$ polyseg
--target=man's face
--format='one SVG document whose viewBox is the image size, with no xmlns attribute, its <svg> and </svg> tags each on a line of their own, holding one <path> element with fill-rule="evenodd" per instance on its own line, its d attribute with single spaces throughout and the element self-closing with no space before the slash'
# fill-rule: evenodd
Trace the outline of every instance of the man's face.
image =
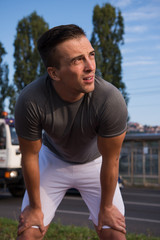
<svg viewBox="0 0 160 240">
<path fill-rule="evenodd" d="M 58 58 L 60 67 L 57 69 L 56 67 L 56 73 L 58 77 L 58 81 L 54 81 L 54 86 L 58 93 L 64 100 L 71 101 L 75 101 L 79 99 L 86 93 L 90 92 L 94 90 L 95 72 L 96 67 L 95 60 L 95 53 L 88 39 L 84 36 L 74 39 L 68 40 L 60 44 L 56 48 L 56 55 Z"/>
</svg>

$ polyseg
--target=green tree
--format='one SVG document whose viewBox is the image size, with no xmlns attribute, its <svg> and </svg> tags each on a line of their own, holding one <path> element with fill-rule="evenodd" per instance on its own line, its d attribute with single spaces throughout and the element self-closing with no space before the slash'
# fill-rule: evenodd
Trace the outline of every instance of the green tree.
<svg viewBox="0 0 160 240">
<path fill-rule="evenodd" d="M 3 63 L 3 58 L 6 54 L 6 52 L 1 42 L 0 43 L 0 113 L 5 110 L 5 101 L 8 96 L 10 91 L 9 90 L 9 80 L 8 75 L 9 71 L 8 66 L 6 63 Z"/>
<path fill-rule="evenodd" d="M 19 22 L 17 28 L 17 33 L 15 38 L 14 45 L 15 49 L 14 54 L 15 61 L 14 62 L 15 71 L 14 78 L 14 82 L 16 86 L 16 91 L 19 93 L 25 86 L 31 82 L 37 77 L 45 72 L 45 69 L 38 52 L 37 47 L 37 41 L 41 34 L 45 32 L 49 28 L 47 23 L 46 23 L 42 17 L 38 16 L 36 12 L 33 12 L 32 14 L 27 17 L 25 17 L 20 21 Z M 12 98 L 12 102 L 11 105 L 15 102 Z"/>
<path fill-rule="evenodd" d="M 14 109 L 16 101 L 17 96 L 18 94 L 14 85 L 10 85 L 9 88 L 9 106 L 8 107 L 10 111 L 10 115 L 12 115 L 13 117 L 14 113 Z"/>
<path fill-rule="evenodd" d="M 122 66 L 121 68 L 122 61 L 122 57 L 120 49 L 120 45 L 124 43 L 123 37 L 124 33 L 124 27 L 123 18 L 119 9 L 114 8 L 114 7 L 107 3 L 102 6 L 96 5 L 93 12 L 93 30 L 91 40 L 92 45 L 95 49 L 96 54 L 97 74 L 103 77 L 106 81 L 110 82 L 118 88 L 122 92 L 127 104 L 128 100 L 128 96 L 126 92 L 126 88 L 125 84 L 122 80 Z"/>
</svg>

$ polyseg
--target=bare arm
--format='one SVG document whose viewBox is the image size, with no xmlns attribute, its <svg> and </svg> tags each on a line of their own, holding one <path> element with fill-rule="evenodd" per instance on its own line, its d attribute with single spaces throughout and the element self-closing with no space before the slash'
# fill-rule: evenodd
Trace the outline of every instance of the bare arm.
<svg viewBox="0 0 160 240">
<path fill-rule="evenodd" d="M 119 157 L 122 145 L 125 136 L 125 132 L 119 136 L 110 138 L 106 138 L 98 137 L 98 146 L 99 150 L 102 155 L 102 163 L 100 179 L 101 181 L 101 201 L 99 217 L 99 224 L 98 229 L 100 230 L 101 229 L 103 225 L 108 225 L 117 230 L 121 231 L 125 233 L 125 222 L 124 218 L 117 208 L 114 206 L 112 204 L 114 194 L 118 179 L 119 167 Z"/>
<path fill-rule="evenodd" d="M 41 140 L 35 141 L 30 141 L 20 138 L 19 139 L 21 152 L 22 154 L 22 166 L 23 174 L 25 182 L 26 187 L 28 192 L 30 202 L 30 206 L 34 208 L 41 208 L 40 197 L 39 187 L 40 185 L 39 180 L 39 159 L 38 157 L 41 146 Z"/>
<path fill-rule="evenodd" d="M 20 147 L 22 155 L 22 166 L 23 174 L 29 198 L 29 206 L 22 212 L 21 217 L 21 221 L 19 227 L 19 234 L 20 234 L 25 230 L 30 227 L 30 226 L 35 225 L 39 226 L 41 231 L 43 232 L 43 214 L 41 209 L 40 192 L 40 185 L 39 164 L 39 153 L 41 146 L 41 140 L 33 141 L 26 140 L 22 138 L 19 138 Z"/>
</svg>

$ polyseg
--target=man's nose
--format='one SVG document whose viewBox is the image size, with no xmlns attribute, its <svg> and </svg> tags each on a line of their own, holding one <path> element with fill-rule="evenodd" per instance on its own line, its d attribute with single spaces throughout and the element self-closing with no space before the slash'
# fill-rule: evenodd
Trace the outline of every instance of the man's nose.
<svg viewBox="0 0 160 240">
<path fill-rule="evenodd" d="M 92 60 L 88 59 L 86 59 L 85 64 L 85 71 L 90 71 L 88 70 L 93 71 L 95 68 L 95 62 L 92 58 Z"/>
</svg>

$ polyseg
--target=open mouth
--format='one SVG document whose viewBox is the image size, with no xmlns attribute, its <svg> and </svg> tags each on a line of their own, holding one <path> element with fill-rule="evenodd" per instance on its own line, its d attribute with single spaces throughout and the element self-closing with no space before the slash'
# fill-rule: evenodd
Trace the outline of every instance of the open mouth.
<svg viewBox="0 0 160 240">
<path fill-rule="evenodd" d="M 83 81 L 87 83 L 92 83 L 94 81 L 94 77 L 92 76 L 88 76 L 90 77 L 85 77 L 84 76 Z"/>
</svg>

